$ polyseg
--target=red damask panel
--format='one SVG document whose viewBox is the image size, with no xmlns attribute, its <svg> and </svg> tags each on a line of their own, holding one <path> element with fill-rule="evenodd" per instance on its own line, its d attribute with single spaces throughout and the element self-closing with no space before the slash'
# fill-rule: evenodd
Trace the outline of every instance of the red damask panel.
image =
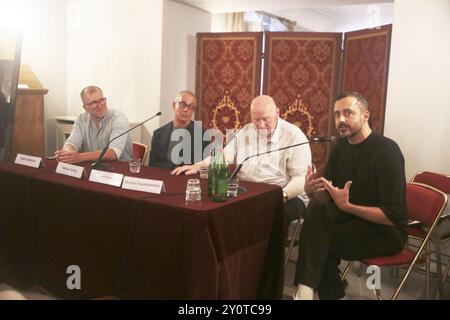
<svg viewBox="0 0 450 320">
<path fill-rule="evenodd" d="M 339 73 L 342 35 L 335 33 L 267 32 L 265 43 L 264 76 L 264 87 L 263 92 L 273 97 L 280 110 L 281 117 L 290 122 L 299 126 L 307 136 L 327 136 L 331 134 L 333 125 L 332 107 L 336 93 Z M 313 160 L 319 172 L 323 172 L 330 148 L 329 144 L 311 144 Z"/>
<path fill-rule="evenodd" d="M 371 114 L 372 129 L 382 134 L 384 130 L 384 122 L 387 87 L 388 72 L 390 51 L 390 44 L 392 25 L 387 25 L 378 28 L 362 30 L 351 32 L 345 34 L 343 63 L 342 86 L 343 90 L 350 91 L 357 91 L 364 95 L 368 101 Z"/>
<path fill-rule="evenodd" d="M 251 100 L 260 93 L 262 38 L 262 33 L 237 33 L 201 33 L 197 34 L 196 92 L 198 98 L 199 112 L 195 117 L 201 119 L 205 128 L 219 128 L 223 133 L 227 129 L 238 129 L 250 121 L 250 114 L 249 109 Z"/>
</svg>

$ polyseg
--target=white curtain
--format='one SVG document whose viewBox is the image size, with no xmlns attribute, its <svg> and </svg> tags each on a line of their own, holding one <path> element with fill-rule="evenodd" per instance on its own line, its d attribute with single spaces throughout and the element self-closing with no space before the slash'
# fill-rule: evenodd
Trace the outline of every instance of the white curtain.
<svg viewBox="0 0 450 320">
<path fill-rule="evenodd" d="M 246 31 L 244 17 L 244 13 L 242 12 L 236 12 L 234 13 L 228 13 L 228 24 L 227 22 L 228 28 L 228 32 L 242 32 Z"/>
</svg>

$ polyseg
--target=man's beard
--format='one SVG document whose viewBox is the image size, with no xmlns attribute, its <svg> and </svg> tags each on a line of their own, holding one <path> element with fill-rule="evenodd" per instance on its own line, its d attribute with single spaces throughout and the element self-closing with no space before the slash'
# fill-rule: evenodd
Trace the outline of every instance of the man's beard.
<svg viewBox="0 0 450 320">
<path fill-rule="evenodd" d="M 360 128 L 355 129 L 350 126 L 341 124 L 341 125 L 338 126 L 338 131 L 341 138 L 351 138 L 361 132 L 362 128 L 362 126 L 358 127 Z M 340 129 L 341 127 L 345 127 L 347 129 L 345 132 L 341 132 Z"/>
</svg>

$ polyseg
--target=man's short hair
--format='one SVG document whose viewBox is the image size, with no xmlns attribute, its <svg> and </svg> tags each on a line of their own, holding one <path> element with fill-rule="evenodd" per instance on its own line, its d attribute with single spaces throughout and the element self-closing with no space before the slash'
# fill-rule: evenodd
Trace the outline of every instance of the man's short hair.
<svg viewBox="0 0 450 320">
<path fill-rule="evenodd" d="M 84 104 L 84 99 L 83 99 L 85 94 L 88 93 L 90 94 L 91 93 L 98 91 L 102 93 L 103 95 L 103 92 L 99 87 L 95 86 L 87 86 L 81 90 L 80 95 L 81 99 L 83 102 Z"/>
<path fill-rule="evenodd" d="M 336 102 L 342 99 L 349 97 L 353 97 L 357 100 L 359 108 L 360 108 L 361 112 L 366 111 L 370 110 L 369 109 L 368 103 L 366 99 L 363 95 L 358 92 L 354 91 L 344 91 L 338 95 L 335 101 Z"/>
<path fill-rule="evenodd" d="M 184 91 L 180 91 L 177 95 L 173 101 L 175 103 L 181 102 L 182 101 L 182 97 L 184 94 L 188 94 L 195 98 L 197 100 L 196 96 L 195 95 L 192 91 L 186 90 L 182 90 Z"/>
</svg>

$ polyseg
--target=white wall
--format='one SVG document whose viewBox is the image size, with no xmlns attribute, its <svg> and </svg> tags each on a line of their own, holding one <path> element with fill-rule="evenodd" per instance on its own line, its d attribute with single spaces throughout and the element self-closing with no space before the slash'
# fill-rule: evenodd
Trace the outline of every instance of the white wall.
<svg viewBox="0 0 450 320">
<path fill-rule="evenodd" d="M 161 125 L 165 124 L 173 119 L 172 102 L 178 92 L 186 89 L 195 92 L 196 39 L 196 32 L 210 32 L 211 28 L 211 14 L 206 12 L 192 7 L 166 0 L 163 3 L 162 60 L 161 77 Z"/>
<path fill-rule="evenodd" d="M 84 87 L 92 84 L 100 86 L 108 100 L 108 106 L 125 112 L 130 122 L 142 121 L 159 111 L 161 80 L 162 17 L 162 6 L 163 0 L 68 0 L 68 87 L 67 91 L 68 115 L 75 115 L 83 111 L 79 94 L 80 90 Z M 147 131 L 151 132 L 160 125 L 157 120 L 146 124 Z M 149 144 L 150 138 L 147 133 L 143 138 L 144 143 Z"/>
<path fill-rule="evenodd" d="M 395 0 L 394 23 L 391 47 L 390 64 L 385 124 L 385 134 L 398 142 L 405 156 L 407 175 L 409 179 L 416 171 L 429 170 L 450 174 L 450 76 L 450 0 Z"/>
<path fill-rule="evenodd" d="M 6 16 L 11 22 L 23 27 L 23 39 L 21 63 L 25 63 L 29 65 L 43 86 L 49 91 L 44 100 L 46 146 L 47 154 L 53 153 L 55 146 L 55 125 L 54 116 L 66 113 L 67 55 L 66 0 L 17 0 L 4 2 L 0 0 L 0 10 L 3 20 Z"/>
<path fill-rule="evenodd" d="M 212 14 L 211 17 L 211 32 L 228 32 L 228 14 L 226 13 L 220 13 L 218 14 Z"/>
</svg>

